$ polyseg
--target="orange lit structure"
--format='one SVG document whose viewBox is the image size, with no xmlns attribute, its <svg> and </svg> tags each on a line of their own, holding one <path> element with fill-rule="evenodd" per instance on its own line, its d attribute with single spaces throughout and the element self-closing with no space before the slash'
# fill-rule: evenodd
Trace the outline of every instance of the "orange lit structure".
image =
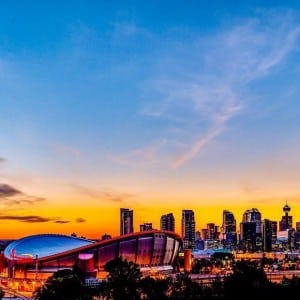
<svg viewBox="0 0 300 300">
<path fill-rule="evenodd" d="M 104 271 L 104 265 L 109 261 L 119 256 L 123 258 L 136 263 L 143 269 L 153 269 L 172 270 L 172 264 L 178 253 L 179 247 L 181 240 L 180 236 L 173 232 L 155 230 L 129 234 L 96 242 L 63 235 L 40 235 L 30 236 L 15 241 L 8 245 L 4 251 L 4 255 L 8 263 L 8 276 L 12 278 L 37 278 L 42 279 L 46 278 L 59 269 L 71 268 L 76 264 L 85 271 L 88 276 L 95 277 L 101 277 L 100 273 Z"/>
</svg>

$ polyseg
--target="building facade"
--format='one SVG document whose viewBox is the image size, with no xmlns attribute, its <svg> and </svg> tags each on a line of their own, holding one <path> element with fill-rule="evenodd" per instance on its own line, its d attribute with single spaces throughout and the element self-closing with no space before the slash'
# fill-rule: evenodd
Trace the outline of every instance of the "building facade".
<svg viewBox="0 0 300 300">
<path fill-rule="evenodd" d="M 160 219 L 160 229 L 162 230 L 175 232 L 175 219 L 172 213 L 167 213 L 169 214 L 162 215 Z"/>
<path fill-rule="evenodd" d="M 183 245 L 183 249 L 194 249 L 195 247 L 195 221 L 194 212 L 191 210 L 182 210 L 182 233 Z"/>
<path fill-rule="evenodd" d="M 152 227 L 152 223 L 143 223 L 145 224 L 140 224 L 140 232 L 149 231 L 153 229 Z"/>
<path fill-rule="evenodd" d="M 243 250 L 252 252 L 257 251 L 261 251 L 262 249 L 262 236 L 261 217 L 261 213 L 256 208 L 252 208 L 245 211 L 243 215 L 242 222 L 240 225 L 240 246 Z"/>
<path fill-rule="evenodd" d="M 236 220 L 233 213 L 227 210 L 223 210 L 223 214 L 222 231 L 223 244 L 225 248 L 229 248 L 234 247 L 237 243 Z"/>
<path fill-rule="evenodd" d="M 180 236 L 174 233 L 156 230 L 137 233 L 129 234 L 96 242 L 69 236 L 49 234 L 29 236 L 15 241 L 9 244 L 4 251 L 4 256 L 8 263 L 8 273 L 10 278 L 29 278 L 33 279 L 38 277 L 40 279 L 47 278 L 59 269 L 72 268 L 77 265 L 81 268 L 84 273 L 92 277 L 100 277 L 103 272 L 105 264 L 109 261 L 120 256 L 139 265 L 142 272 L 150 268 L 154 270 L 172 270 L 172 263 L 177 256 L 181 240 Z"/>
<path fill-rule="evenodd" d="M 133 210 L 129 210 L 128 208 L 121 208 L 120 211 L 120 235 L 124 235 L 135 232 L 134 231 L 133 224 Z"/>
</svg>

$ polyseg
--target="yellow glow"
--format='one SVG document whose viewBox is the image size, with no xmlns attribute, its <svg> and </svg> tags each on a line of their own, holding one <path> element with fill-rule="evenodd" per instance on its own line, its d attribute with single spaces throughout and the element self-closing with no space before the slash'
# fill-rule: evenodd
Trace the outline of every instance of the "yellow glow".
<svg viewBox="0 0 300 300">
<path fill-rule="evenodd" d="M 75 233 L 79 236 L 98 239 L 105 233 L 110 234 L 113 236 L 119 235 L 119 217 L 120 207 L 127 207 L 134 210 L 134 227 L 135 231 L 139 231 L 139 225 L 145 222 L 153 222 L 153 228 L 159 229 L 160 225 L 160 215 L 172 212 L 175 217 L 176 232 L 181 233 L 181 213 L 182 209 L 190 209 L 194 210 L 196 222 L 196 231 L 206 227 L 206 224 L 212 222 L 219 226 L 222 226 L 222 213 L 223 209 L 229 210 L 233 212 L 237 221 L 237 230 L 245 209 L 257 207 L 261 213 L 263 218 L 279 221 L 283 215 L 282 208 L 285 203 L 283 199 L 275 198 L 270 202 L 257 200 L 257 202 L 250 200 L 245 197 L 241 198 L 242 200 L 228 198 L 218 199 L 209 198 L 205 199 L 200 199 L 186 198 L 185 204 L 178 200 L 171 202 L 171 197 L 167 197 L 166 200 L 154 200 L 141 197 L 141 201 L 134 203 L 103 203 L 88 199 L 80 199 L 59 201 L 55 198 L 53 202 L 41 203 L 37 206 L 27 206 L 26 209 L 13 212 L 19 216 L 40 216 L 51 219 L 47 222 L 37 223 L 29 223 L 12 220 L 1 220 L 0 235 L 3 238 L 19 238 L 27 235 L 43 233 L 49 233 L 70 234 Z M 300 221 L 300 207 L 296 204 L 294 198 L 288 203 L 292 208 L 290 213 L 293 217 L 293 222 Z M 55 221 L 64 221 L 67 223 L 55 223 Z M 85 222 L 77 222 L 78 217 Z"/>
</svg>

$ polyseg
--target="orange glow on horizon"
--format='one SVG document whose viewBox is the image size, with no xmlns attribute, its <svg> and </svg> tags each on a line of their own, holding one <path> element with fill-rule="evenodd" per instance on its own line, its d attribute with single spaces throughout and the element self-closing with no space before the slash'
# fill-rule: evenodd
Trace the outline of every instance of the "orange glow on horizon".
<svg viewBox="0 0 300 300">
<path fill-rule="evenodd" d="M 222 213 L 224 209 L 229 210 L 233 212 L 237 221 L 237 229 L 239 228 L 239 224 L 246 209 L 257 207 L 262 214 L 262 220 L 263 218 L 279 221 L 283 215 L 282 208 L 284 203 L 279 204 L 275 200 L 273 205 L 268 204 L 260 205 L 247 204 L 239 205 L 235 204 L 227 205 L 225 201 L 223 204 L 192 205 L 191 203 L 185 205 L 175 204 L 172 206 L 152 205 L 154 206 L 129 205 L 99 206 L 95 207 L 71 206 L 64 205 L 62 206 L 54 205 L 50 208 L 46 206 L 41 206 L 38 211 L 32 209 L 25 212 L 20 211 L 17 215 L 38 215 L 50 219 L 46 222 L 22 222 L 15 220 L 1 220 L 0 236 L 2 239 L 17 238 L 33 234 L 46 233 L 70 234 L 75 233 L 79 236 L 83 236 L 87 238 L 99 239 L 105 233 L 114 236 L 119 235 L 120 213 L 120 207 L 127 207 L 134 210 L 134 232 L 139 231 L 139 225 L 145 222 L 151 222 L 154 229 L 160 229 L 160 219 L 161 215 L 172 212 L 175 218 L 175 227 L 177 233 L 181 234 L 181 215 L 182 209 L 190 209 L 194 210 L 196 222 L 196 231 L 206 227 L 206 223 L 214 223 L 218 226 L 222 226 Z M 293 217 L 293 223 L 300 221 L 300 206 L 293 203 L 289 203 L 292 209 L 290 213 Z"/>
</svg>

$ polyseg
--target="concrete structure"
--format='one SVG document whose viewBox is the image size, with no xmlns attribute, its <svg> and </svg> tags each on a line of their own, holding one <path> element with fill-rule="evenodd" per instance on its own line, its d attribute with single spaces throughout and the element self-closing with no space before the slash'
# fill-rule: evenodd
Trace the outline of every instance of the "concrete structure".
<svg viewBox="0 0 300 300">
<path fill-rule="evenodd" d="M 133 210 L 129 210 L 128 208 L 121 208 L 120 211 L 120 235 L 124 235 L 135 232 L 134 231 L 133 224 Z"/>
<path fill-rule="evenodd" d="M 150 267 L 159 271 L 160 268 L 172 270 L 172 264 L 178 253 L 181 237 L 174 233 L 156 230 L 125 235 L 97 242 L 64 235 L 52 235 L 46 234 L 29 236 L 13 242 L 6 247 L 4 251 L 4 256 L 8 263 L 8 275 L 12 278 L 47 278 L 54 272 L 60 269 L 71 268 L 76 264 L 90 277 L 101 277 L 101 271 L 103 275 L 104 266 L 107 262 L 119 256 L 130 261 L 137 263 L 142 269 Z"/>
<path fill-rule="evenodd" d="M 192 268 L 192 250 L 190 249 L 184 249 L 184 271 L 186 272 L 190 272 Z"/>
</svg>

